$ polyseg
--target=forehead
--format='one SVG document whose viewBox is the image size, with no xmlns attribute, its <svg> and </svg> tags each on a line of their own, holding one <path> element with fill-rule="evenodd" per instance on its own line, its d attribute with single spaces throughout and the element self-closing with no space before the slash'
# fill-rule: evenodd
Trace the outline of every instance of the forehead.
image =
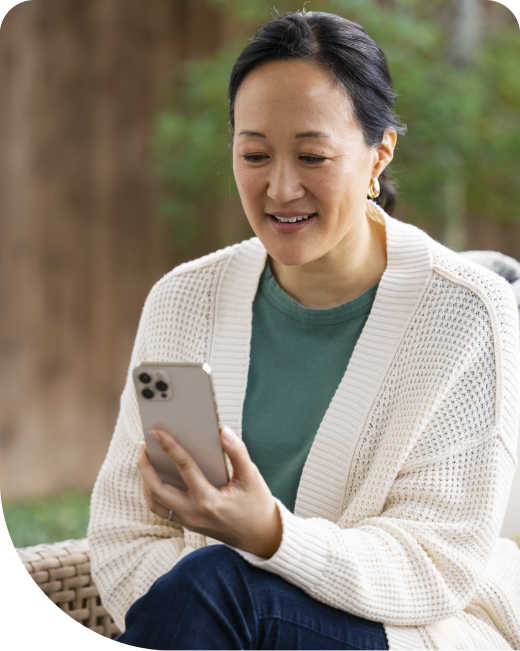
<svg viewBox="0 0 520 651">
<path fill-rule="evenodd" d="M 330 72 L 322 66 L 299 59 L 287 61 L 275 61 L 264 64 L 253 70 L 244 80 L 239 88 L 235 102 L 235 128 L 246 128 L 253 129 L 253 125 L 246 124 L 253 120 L 257 126 L 283 122 L 293 123 L 297 131 L 301 127 L 316 129 L 317 127 L 334 131 L 345 127 L 345 123 L 352 123 L 353 117 L 351 103 L 342 86 L 334 82 Z"/>
</svg>

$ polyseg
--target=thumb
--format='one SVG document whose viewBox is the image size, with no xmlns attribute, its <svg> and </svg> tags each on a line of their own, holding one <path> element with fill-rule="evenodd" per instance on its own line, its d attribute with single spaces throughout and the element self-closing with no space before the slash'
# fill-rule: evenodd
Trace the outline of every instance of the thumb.
<svg viewBox="0 0 520 651">
<path fill-rule="evenodd" d="M 233 479 L 244 480 L 250 475 L 253 465 L 246 447 L 243 441 L 235 434 L 231 428 L 226 426 L 221 429 L 221 440 L 223 449 L 230 461 L 233 468 Z"/>
</svg>

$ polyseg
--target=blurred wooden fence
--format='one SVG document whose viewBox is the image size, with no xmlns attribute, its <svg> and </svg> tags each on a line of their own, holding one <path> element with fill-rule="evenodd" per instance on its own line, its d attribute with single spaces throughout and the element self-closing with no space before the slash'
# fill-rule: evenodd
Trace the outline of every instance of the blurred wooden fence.
<svg viewBox="0 0 520 651">
<path fill-rule="evenodd" d="M 170 232 L 156 217 L 156 191 L 150 173 L 149 145 L 152 120 L 160 91 L 176 61 L 185 57 L 210 53 L 228 36 L 229 27 L 221 16 L 202 2 L 174 0 L 30 0 L 11 9 L 0 31 L 0 487 L 3 497 L 46 494 L 71 486 L 91 488 L 105 455 L 113 429 L 141 308 L 151 285 L 176 264 L 169 249 Z"/>
</svg>

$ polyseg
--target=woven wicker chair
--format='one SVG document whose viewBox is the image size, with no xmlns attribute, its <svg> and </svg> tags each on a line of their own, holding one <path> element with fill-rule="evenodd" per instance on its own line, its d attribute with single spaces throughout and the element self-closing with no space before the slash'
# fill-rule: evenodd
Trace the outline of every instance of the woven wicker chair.
<svg viewBox="0 0 520 651">
<path fill-rule="evenodd" d="M 81 540 L 72 540 L 17 549 L 18 554 L 25 567 L 34 580 L 48 597 L 66 613 L 81 624 L 106 637 L 114 639 L 120 632 L 113 620 L 101 603 L 99 592 L 91 577 L 89 546 L 87 538 Z"/>
<path fill-rule="evenodd" d="M 17 549 L 20 558 L 34 580 L 48 597 L 70 616 L 83 625 L 104 636 L 114 639 L 120 632 L 111 617 L 101 603 L 99 592 L 92 579 L 90 572 L 90 561 L 88 539 L 72 540 L 50 544 L 43 544 L 31 547 Z M 520 536 L 512 538 L 520 548 Z"/>
</svg>

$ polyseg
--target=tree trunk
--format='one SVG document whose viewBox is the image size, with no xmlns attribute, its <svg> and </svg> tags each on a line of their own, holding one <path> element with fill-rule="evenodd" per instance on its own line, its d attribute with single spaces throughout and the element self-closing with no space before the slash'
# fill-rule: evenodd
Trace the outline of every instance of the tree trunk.
<svg viewBox="0 0 520 651">
<path fill-rule="evenodd" d="M 466 219 L 467 213 L 466 189 L 467 185 L 464 175 L 464 166 L 459 153 L 447 145 L 444 159 L 446 172 L 446 179 L 443 190 L 445 214 L 444 219 L 444 243 L 451 248 L 459 251 L 467 249 Z M 479 44 L 481 35 L 482 9 L 482 0 L 454 0 L 455 17 L 453 25 L 453 35 L 451 57 L 453 64 L 459 66 L 470 67 Z"/>
</svg>

